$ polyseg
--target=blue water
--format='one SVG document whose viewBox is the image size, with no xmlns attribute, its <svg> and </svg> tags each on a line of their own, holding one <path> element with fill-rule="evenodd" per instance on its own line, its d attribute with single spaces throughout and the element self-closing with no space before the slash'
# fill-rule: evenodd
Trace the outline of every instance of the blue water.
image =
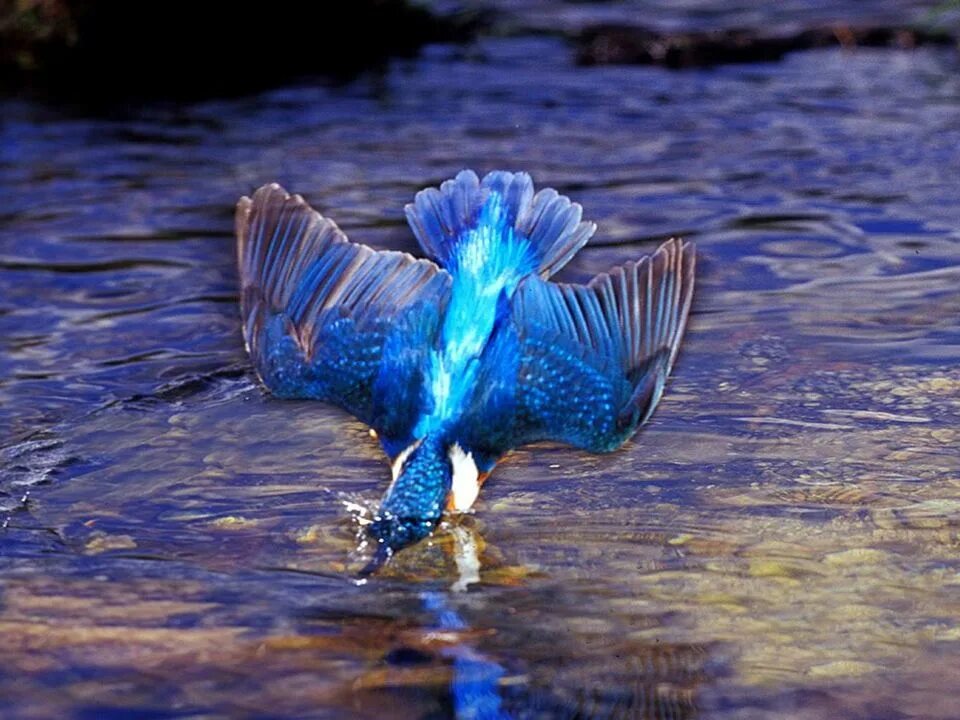
<svg viewBox="0 0 960 720">
<path fill-rule="evenodd" d="M 960 205 L 960 73 L 952 50 L 824 50 L 791 54 L 783 62 L 682 72 L 636 67 L 577 68 L 563 40 L 523 34 L 464 47 L 438 46 L 342 87 L 302 84 L 243 99 L 141 107 L 106 120 L 26 101 L 0 100 L 0 559 L 0 692 L 12 717 L 353 717 L 950 718 L 960 689 L 957 533 L 960 526 Z M 414 193 L 463 169 L 519 168 L 579 201 L 599 232 L 561 277 L 577 281 L 649 251 L 670 235 L 696 240 L 700 254 L 697 298 L 685 346 L 661 406 L 648 427 L 621 452 L 599 457 L 547 445 L 514 452 L 483 489 L 476 511 L 400 557 L 380 576 L 358 585 L 357 517 L 374 505 L 390 474 L 366 428 L 326 405 L 271 400 L 256 386 L 240 340 L 232 236 L 232 204 L 261 183 L 277 180 L 335 219 L 352 238 L 380 248 L 416 249 L 401 212 Z"/>
</svg>

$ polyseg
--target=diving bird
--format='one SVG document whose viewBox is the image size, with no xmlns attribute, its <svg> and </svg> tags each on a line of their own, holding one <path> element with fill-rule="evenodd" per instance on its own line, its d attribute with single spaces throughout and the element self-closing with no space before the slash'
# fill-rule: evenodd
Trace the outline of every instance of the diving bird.
<svg viewBox="0 0 960 720">
<path fill-rule="evenodd" d="M 276 184 L 265 185 L 237 204 L 236 225 L 243 328 L 246 345 L 262 383 L 275 397 L 316 399 L 338 405 L 374 430 L 391 465 L 392 480 L 368 529 L 382 562 L 400 549 L 430 535 L 445 511 L 464 512 L 472 506 L 485 479 L 508 450 L 537 441 L 556 441 L 597 453 L 617 449 L 649 418 L 661 396 L 685 328 L 694 288 L 695 253 L 692 244 L 672 238 L 648 256 L 598 275 L 584 285 L 549 281 L 593 235 L 596 225 L 582 220 L 582 207 L 549 188 L 536 192 L 528 173 L 495 171 L 481 178 L 466 169 L 436 188 L 423 189 L 405 209 L 408 222 L 428 260 L 350 242 L 334 222 Z"/>
</svg>

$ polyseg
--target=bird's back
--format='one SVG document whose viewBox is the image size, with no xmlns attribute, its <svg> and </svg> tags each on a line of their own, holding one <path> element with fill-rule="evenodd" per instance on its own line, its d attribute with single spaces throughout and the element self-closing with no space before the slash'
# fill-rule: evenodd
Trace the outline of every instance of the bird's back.
<svg viewBox="0 0 960 720">
<path fill-rule="evenodd" d="M 581 208 L 549 190 L 534 196 L 531 178 L 524 173 L 494 172 L 480 180 L 472 171 L 465 171 L 436 190 L 424 190 L 407 209 L 408 218 L 425 251 L 431 254 L 452 277 L 450 293 L 436 341 L 423 370 L 427 397 L 413 436 L 422 437 L 455 424 L 475 401 L 479 375 L 494 370 L 510 372 L 511 358 L 495 358 L 485 351 L 495 334 L 510 317 L 512 299 L 520 283 L 531 274 L 548 275 L 558 269 L 590 238 L 595 226 L 581 222 Z M 493 362 L 496 368 L 483 368 Z"/>
</svg>

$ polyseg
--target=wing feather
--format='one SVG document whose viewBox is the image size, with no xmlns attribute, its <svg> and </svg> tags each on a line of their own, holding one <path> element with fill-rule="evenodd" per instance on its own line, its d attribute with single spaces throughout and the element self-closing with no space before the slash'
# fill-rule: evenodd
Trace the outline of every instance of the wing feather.
<svg viewBox="0 0 960 720">
<path fill-rule="evenodd" d="M 695 252 L 692 244 L 671 239 L 652 255 L 597 276 L 586 285 L 555 284 L 531 276 L 519 286 L 513 305 L 513 319 L 519 339 L 519 362 L 515 435 L 518 443 L 539 440 L 556 440 L 594 451 L 612 450 L 620 445 L 651 415 L 658 402 L 677 354 L 691 305 L 694 285 Z"/>
<path fill-rule="evenodd" d="M 450 291 L 450 275 L 431 262 L 397 252 L 379 252 L 363 245 L 351 243 L 335 223 L 313 210 L 299 195 L 290 195 L 277 184 L 263 186 L 250 198 L 242 198 L 237 206 L 236 225 L 244 337 L 260 378 L 267 388 L 279 396 L 320 399 L 336 404 L 375 428 L 386 439 L 402 436 L 413 423 L 391 399 L 391 388 L 403 387 L 405 398 L 422 383 L 420 354 L 429 346 Z M 392 348 L 396 357 L 385 357 L 384 347 Z M 390 383 L 380 379 L 388 371 Z M 411 414 L 417 404 L 408 402 Z"/>
</svg>

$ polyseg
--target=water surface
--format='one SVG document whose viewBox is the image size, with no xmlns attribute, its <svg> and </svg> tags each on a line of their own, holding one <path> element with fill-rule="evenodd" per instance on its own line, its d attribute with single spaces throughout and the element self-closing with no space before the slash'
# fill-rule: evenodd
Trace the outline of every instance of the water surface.
<svg viewBox="0 0 960 720">
<path fill-rule="evenodd" d="M 960 691 L 960 312 L 960 82 L 955 54 L 944 50 L 798 52 L 781 63 L 683 72 L 631 67 L 577 68 L 560 39 L 519 37 L 438 48 L 344 87 L 294 86 L 245 99 L 142 109 L 111 119 L 90 119 L 11 99 L 0 104 L 0 469 L 0 628 L 4 650 L 0 687 L 9 714 L 26 717 L 331 717 L 952 718 Z M 464 167 L 521 169 L 571 195 L 600 226 L 595 239 L 563 273 L 576 281 L 650 251 L 664 238 L 682 234 L 700 248 L 698 291 L 688 336 L 666 396 L 648 427 L 618 453 L 594 457 L 553 445 L 513 453 L 485 487 L 475 511 L 408 552 L 367 585 L 355 584 L 357 514 L 375 503 L 390 474 L 366 428 L 330 406 L 270 400 L 254 383 L 240 341 L 231 227 L 234 200 L 265 182 L 277 180 L 335 218 L 353 239 L 381 248 L 416 249 L 401 212 L 418 188 L 439 182 Z"/>
</svg>

